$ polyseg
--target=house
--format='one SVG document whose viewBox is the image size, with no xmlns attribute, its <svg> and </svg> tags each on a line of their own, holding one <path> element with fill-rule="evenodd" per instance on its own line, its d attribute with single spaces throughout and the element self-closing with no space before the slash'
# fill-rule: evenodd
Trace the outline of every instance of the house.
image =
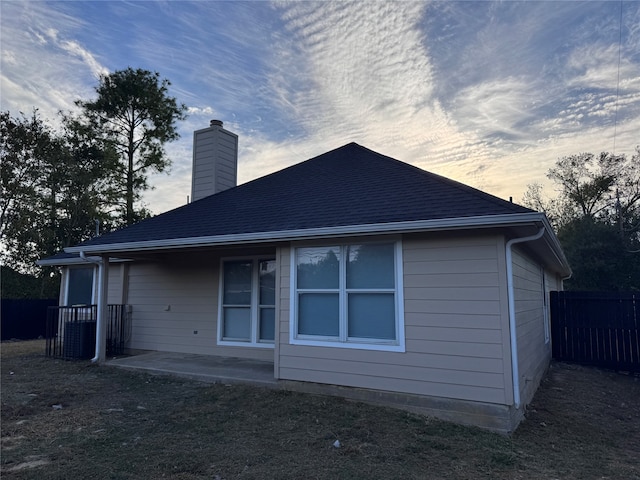
<svg viewBox="0 0 640 480">
<path fill-rule="evenodd" d="M 237 137 L 214 120 L 209 128 L 194 132 L 193 202 L 131 226 L 66 249 L 66 253 L 41 262 L 63 266 L 61 304 L 96 303 L 98 307 L 97 361 L 105 359 L 104 306 L 108 303 L 128 305 L 133 327 L 127 347 L 132 350 L 180 352 L 273 362 L 274 377 L 285 386 L 309 386 L 329 392 L 386 403 L 460 422 L 508 432 L 516 428 L 548 365 L 551 357 L 548 292 L 562 289 L 562 279 L 570 275 L 570 267 L 545 215 L 375 152 L 353 143 L 236 187 Z"/>
</svg>

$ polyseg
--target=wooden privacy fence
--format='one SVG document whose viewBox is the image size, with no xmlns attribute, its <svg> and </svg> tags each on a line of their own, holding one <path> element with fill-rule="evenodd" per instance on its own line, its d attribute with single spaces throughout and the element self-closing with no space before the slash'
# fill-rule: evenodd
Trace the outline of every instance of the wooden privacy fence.
<svg viewBox="0 0 640 480">
<path fill-rule="evenodd" d="M 18 339 L 35 339 L 40 336 L 44 337 L 46 332 L 47 308 L 57 304 L 57 299 L 2 299 L 0 308 L 1 326 L 1 340 Z"/>
<path fill-rule="evenodd" d="M 626 292 L 614 292 L 610 293 L 594 292 L 559 291 L 550 293 L 552 333 L 552 346 L 554 359 L 631 372 L 640 372 L 640 293 Z"/>
</svg>

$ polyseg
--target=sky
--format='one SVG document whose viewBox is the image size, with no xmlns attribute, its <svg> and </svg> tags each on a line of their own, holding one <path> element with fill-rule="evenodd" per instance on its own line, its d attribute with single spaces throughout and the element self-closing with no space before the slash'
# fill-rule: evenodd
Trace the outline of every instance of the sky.
<svg viewBox="0 0 640 480">
<path fill-rule="evenodd" d="M 640 143 L 640 2 L 482 1 L 411 2 L 407 1 L 274 2 L 262 1 L 87 1 L 39 2 L 4 0 L 0 3 L 0 108 L 14 116 L 37 109 L 55 127 L 58 111 L 76 111 L 75 100 L 93 100 L 100 75 L 129 67 L 156 71 L 171 82 L 169 94 L 188 107 L 188 118 L 177 125 L 181 138 L 165 147 L 173 164 L 169 173 L 149 176 L 155 189 L 144 194 L 145 206 L 157 214 L 184 204 L 190 194 L 193 131 L 208 127 L 210 119 L 223 120 L 225 128 L 239 135 L 238 182 L 243 183 L 352 142 L 504 198 L 519 201 L 530 183 L 541 183 L 550 197 L 556 194 L 546 175 L 559 157 L 586 152 L 631 155 Z"/>
</svg>

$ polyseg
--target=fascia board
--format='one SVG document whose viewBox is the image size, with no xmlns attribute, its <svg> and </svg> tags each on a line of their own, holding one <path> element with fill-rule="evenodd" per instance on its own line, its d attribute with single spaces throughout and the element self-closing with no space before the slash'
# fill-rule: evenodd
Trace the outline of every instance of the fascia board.
<svg viewBox="0 0 640 480">
<path fill-rule="evenodd" d="M 78 257 L 73 258 L 64 258 L 48 260 L 39 260 L 35 263 L 40 266 L 60 266 L 71 265 L 84 264 L 88 262 Z M 102 258 L 98 256 L 90 256 L 86 259 L 94 261 L 98 261 Z"/>
<path fill-rule="evenodd" d="M 463 217 L 378 224 L 352 225 L 306 229 L 261 232 L 211 236 L 181 238 L 104 244 L 68 247 L 64 251 L 70 253 L 100 254 L 133 252 L 172 249 L 229 245 L 245 243 L 262 243 L 276 241 L 284 241 L 368 234 L 407 233 L 417 231 L 431 231 L 509 226 L 538 223 L 547 221 L 543 214 L 534 211 L 533 213 Z"/>
<path fill-rule="evenodd" d="M 101 260 L 101 256 L 86 256 L 88 262 L 79 257 L 71 258 L 66 258 L 47 260 L 37 260 L 35 263 L 40 266 L 64 266 L 85 264 Z M 109 258 L 109 263 L 115 263 L 128 262 L 132 260 L 127 259 L 113 258 Z"/>
</svg>

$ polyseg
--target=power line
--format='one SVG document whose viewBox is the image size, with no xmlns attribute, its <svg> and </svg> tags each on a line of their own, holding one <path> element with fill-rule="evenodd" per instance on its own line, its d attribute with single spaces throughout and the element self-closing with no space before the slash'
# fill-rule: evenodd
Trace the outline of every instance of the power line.
<svg viewBox="0 0 640 480">
<path fill-rule="evenodd" d="M 621 0 L 620 3 L 619 33 L 619 47 L 618 56 L 617 77 L 616 98 L 615 102 L 614 115 L 614 125 L 613 146 L 613 150 L 612 154 L 615 155 L 616 147 L 617 126 L 618 108 L 620 81 L 621 54 L 622 34 L 623 5 L 623 0 Z"/>
</svg>

